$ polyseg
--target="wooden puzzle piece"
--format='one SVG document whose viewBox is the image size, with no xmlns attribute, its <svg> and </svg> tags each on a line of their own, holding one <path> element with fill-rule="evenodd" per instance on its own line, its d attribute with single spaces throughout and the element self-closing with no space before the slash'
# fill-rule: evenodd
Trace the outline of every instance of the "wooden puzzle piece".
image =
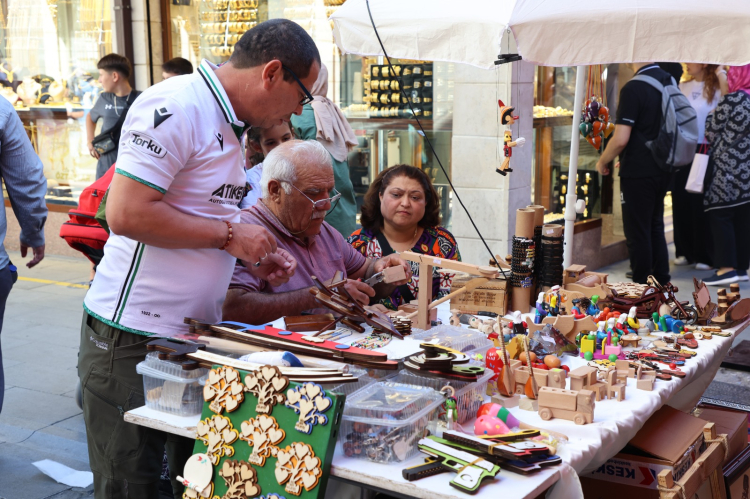
<svg viewBox="0 0 750 499">
<path fill-rule="evenodd" d="M 196 429 L 197 439 L 204 443 L 207 447 L 206 454 L 213 465 L 217 465 L 221 457 L 226 456 L 231 457 L 234 453 L 234 449 L 230 446 L 238 439 L 239 435 L 237 430 L 233 428 L 231 421 L 226 416 L 215 415 L 197 423 Z"/>
<path fill-rule="evenodd" d="M 210 498 L 213 493 L 213 485 L 212 481 L 213 475 L 213 467 L 208 455 L 203 453 L 198 453 L 190 457 L 183 468 L 183 476 L 177 476 L 177 480 L 187 488 L 183 494 L 183 499 Z"/>
<path fill-rule="evenodd" d="M 309 491 L 316 487 L 322 477 L 321 460 L 315 456 L 314 452 L 311 446 L 307 444 L 298 442 L 277 451 L 277 460 L 275 472 L 275 477 L 280 485 L 286 484 L 285 491 L 298 497 L 302 493 L 302 489 Z"/>
<path fill-rule="evenodd" d="M 271 414 L 274 406 L 283 403 L 285 399 L 283 392 L 289 384 L 288 378 L 284 377 L 276 366 L 264 366 L 258 371 L 248 374 L 245 378 L 245 387 L 244 391 L 251 393 L 257 397 L 258 401 L 256 408 L 256 412 L 264 414 Z"/>
<path fill-rule="evenodd" d="M 315 383 L 308 382 L 287 391 L 287 399 L 285 405 L 295 411 L 299 416 L 299 420 L 295 425 L 295 429 L 306 434 L 311 434 L 313 427 L 318 424 L 323 425 L 327 424 L 329 418 L 323 413 L 330 409 L 333 404 L 331 399 L 325 395 L 323 387 Z"/>
<path fill-rule="evenodd" d="M 259 495 L 261 491 L 261 487 L 257 482 L 257 472 L 252 468 L 248 462 L 233 460 L 226 460 L 218 473 L 223 479 L 227 487 L 227 492 L 223 495 L 221 499 L 246 499 L 255 497 Z"/>
<path fill-rule="evenodd" d="M 270 457 L 273 451 L 280 442 L 285 438 L 285 434 L 284 430 L 280 429 L 275 418 L 264 414 L 259 414 L 256 418 L 241 422 L 240 440 L 246 441 L 249 446 L 253 447 L 253 451 L 248 458 L 248 462 L 257 466 L 264 466 L 266 458 Z"/>
<path fill-rule="evenodd" d="M 232 412 L 238 408 L 244 399 L 244 393 L 239 372 L 231 367 L 224 366 L 210 371 L 203 390 L 204 400 L 210 403 L 209 408 L 214 412 L 218 414 L 222 413 L 225 408 L 228 412 Z"/>
</svg>

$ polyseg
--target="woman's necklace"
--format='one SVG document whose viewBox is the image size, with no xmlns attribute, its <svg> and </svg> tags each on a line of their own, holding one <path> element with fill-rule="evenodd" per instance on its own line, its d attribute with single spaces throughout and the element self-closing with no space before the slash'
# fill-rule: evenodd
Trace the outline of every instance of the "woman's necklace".
<svg viewBox="0 0 750 499">
<path fill-rule="evenodd" d="M 415 229 L 415 230 L 411 240 L 404 246 L 404 249 L 400 249 L 402 244 L 394 244 L 386 234 L 386 238 L 393 248 L 394 250 L 399 251 L 409 251 L 413 248 L 417 241 L 418 237 L 417 235 L 419 230 L 419 225 Z"/>
</svg>

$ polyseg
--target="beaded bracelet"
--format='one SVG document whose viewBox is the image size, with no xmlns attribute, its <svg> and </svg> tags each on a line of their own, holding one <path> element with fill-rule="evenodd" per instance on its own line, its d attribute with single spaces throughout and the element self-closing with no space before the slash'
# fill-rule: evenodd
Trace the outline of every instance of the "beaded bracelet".
<svg viewBox="0 0 750 499">
<path fill-rule="evenodd" d="M 225 250 L 229 245 L 233 238 L 233 228 L 231 222 L 227 221 L 224 221 L 226 224 L 228 228 L 228 236 L 226 241 L 224 245 L 220 248 L 219 249 L 221 250 Z"/>
</svg>

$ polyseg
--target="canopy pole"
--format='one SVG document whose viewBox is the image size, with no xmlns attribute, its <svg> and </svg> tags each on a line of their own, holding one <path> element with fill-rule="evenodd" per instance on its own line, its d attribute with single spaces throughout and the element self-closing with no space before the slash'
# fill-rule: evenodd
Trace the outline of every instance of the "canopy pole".
<svg viewBox="0 0 750 499">
<path fill-rule="evenodd" d="M 572 121 L 571 135 L 570 156 L 566 200 L 565 213 L 564 217 L 565 221 L 563 262 L 563 269 L 568 268 L 572 263 L 573 238 L 574 234 L 574 226 L 576 218 L 577 184 L 578 159 L 579 151 L 579 126 L 583 104 L 584 92 L 584 88 L 586 80 L 586 66 L 578 66 L 576 73 L 576 82 Z"/>
</svg>

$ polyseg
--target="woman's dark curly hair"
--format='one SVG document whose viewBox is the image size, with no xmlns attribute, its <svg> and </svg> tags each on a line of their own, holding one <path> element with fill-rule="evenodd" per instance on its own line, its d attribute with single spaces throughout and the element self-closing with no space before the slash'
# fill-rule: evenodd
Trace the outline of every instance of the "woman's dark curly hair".
<svg viewBox="0 0 750 499">
<path fill-rule="evenodd" d="M 381 211 L 380 197 L 394 179 L 403 176 L 416 180 L 420 183 L 424 191 L 426 203 L 424 217 L 417 223 L 421 227 L 426 228 L 438 226 L 441 222 L 440 209 L 440 199 L 429 177 L 420 169 L 409 165 L 402 164 L 390 167 L 381 172 L 370 186 L 365 196 L 361 211 L 361 224 L 363 228 L 372 231 L 380 231 L 383 227 L 383 217 Z"/>
</svg>

